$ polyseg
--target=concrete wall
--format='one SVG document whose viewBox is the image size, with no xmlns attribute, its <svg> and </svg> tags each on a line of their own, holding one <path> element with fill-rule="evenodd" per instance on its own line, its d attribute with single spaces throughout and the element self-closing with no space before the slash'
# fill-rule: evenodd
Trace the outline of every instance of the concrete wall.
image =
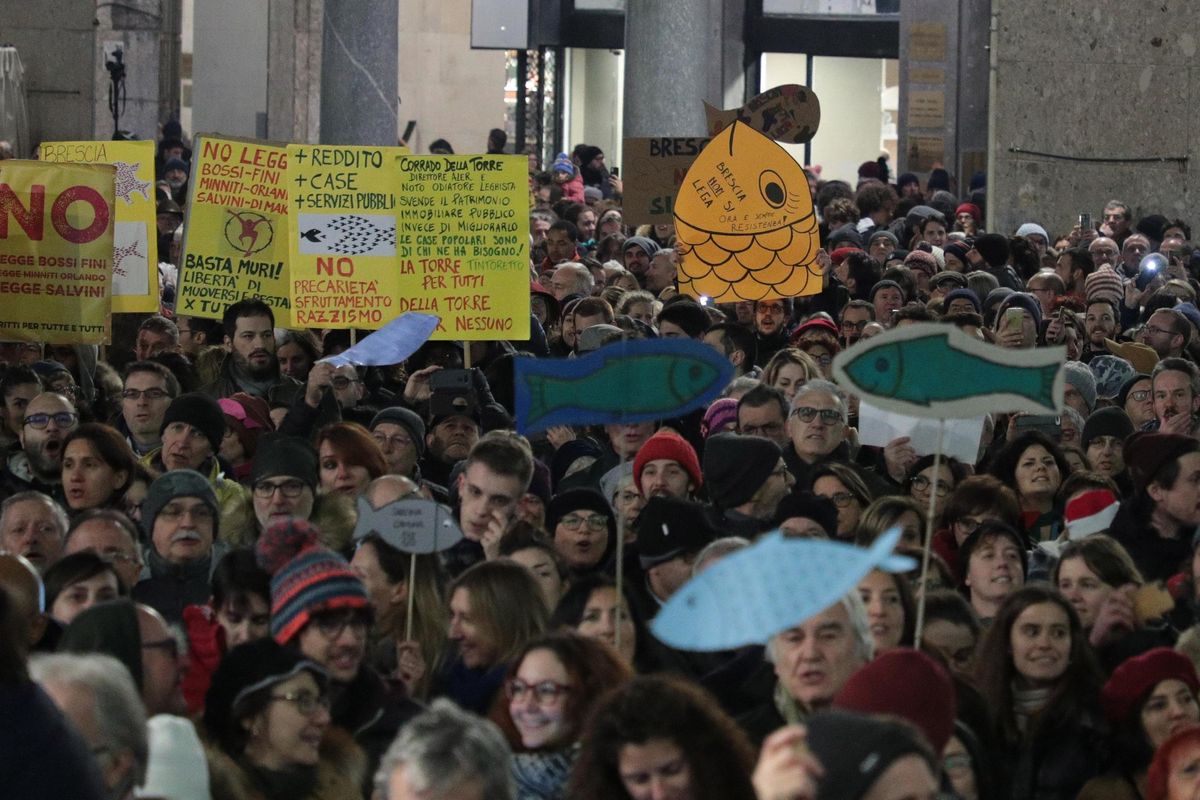
<svg viewBox="0 0 1200 800">
<path fill-rule="evenodd" d="M 191 131 L 253 137 L 258 133 L 259 117 L 267 107 L 268 0 L 200 0 L 193 5 L 192 34 L 193 38 Z"/>
<path fill-rule="evenodd" d="M 1190 101 L 1192 90 L 1200 87 L 1200 76 L 1192 64 L 1200 37 L 1200 4 L 1192 0 L 1163 0 L 1126 6 L 1081 0 L 1060 0 L 1049 4 L 1032 0 L 992 0 L 997 17 L 993 45 L 996 68 L 992 82 L 988 229 L 1007 232 L 1028 219 L 1040 222 L 1053 236 L 1069 230 L 1082 210 L 1099 220 L 1104 203 L 1114 197 L 1130 203 L 1136 217 L 1152 211 L 1197 222 L 1195 185 L 1200 175 L 1200 121 L 1196 104 Z M 1188 164 L 1079 162 L 1015 152 L 1013 148 L 1081 158 L 1132 158 L 1190 156 Z"/>
<path fill-rule="evenodd" d="M 417 152 L 427 152 L 429 143 L 439 138 L 447 139 L 458 153 L 485 152 L 488 130 L 504 125 L 505 52 L 497 50 L 470 50 L 471 0 L 400 0 L 399 31 L 399 128 L 402 133 L 408 120 L 417 120 L 417 126 L 409 144 Z"/>
<path fill-rule="evenodd" d="M 23 62 L 27 92 L 31 145 L 46 140 L 88 139 L 93 135 L 96 55 L 97 46 L 94 24 L 96 10 L 94 0 L 58 0 L 50 14 L 42 3 L 33 3 L 28 0 L 0 0 L 0 17 L 3 21 L 3 41 L 16 47 Z"/>
</svg>

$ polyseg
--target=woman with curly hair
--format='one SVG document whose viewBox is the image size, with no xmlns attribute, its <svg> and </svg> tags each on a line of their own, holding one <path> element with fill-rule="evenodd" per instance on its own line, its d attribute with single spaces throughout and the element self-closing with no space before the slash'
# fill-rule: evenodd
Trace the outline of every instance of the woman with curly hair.
<svg viewBox="0 0 1200 800">
<path fill-rule="evenodd" d="M 754 764 L 753 750 L 745 734 L 706 691 L 683 679 L 665 676 L 640 677 L 602 698 L 580 737 L 583 743 L 566 795 L 574 800 L 649 800 L 666 796 L 676 800 L 753 800 L 756 796 L 750 777 Z"/>
</svg>

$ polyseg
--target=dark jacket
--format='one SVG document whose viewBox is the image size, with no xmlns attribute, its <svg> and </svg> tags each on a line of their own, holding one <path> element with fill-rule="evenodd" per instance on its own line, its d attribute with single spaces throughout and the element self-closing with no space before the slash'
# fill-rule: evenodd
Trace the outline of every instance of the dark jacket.
<svg viewBox="0 0 1200 800">
<path fill-rule="evenodd" d="M 108 796 L 96 763 L 85 741 L 38 684 L 28 683 L 0 686 L 0 718 L 6 722 L 0 726 L 0 782 L 3 796 L 25 800 L 59 800 L 66 797 L 75 800 L 105 800 Z"/>
<path fill-rule="evenodd" d="M 1008 776 L 1009 790 L 1007 796 L 1015 800 L 1075 800 L 1082 786 L 1098 774 L 1105 766 L 1106 738 L 1097 718 L 1089 717 L 1072 721 L 1063 720 L 1046 721 L 1034 740 L 1023 742 L 1020 747 L 1002 749 L 1002 774 Z"/>
<path fill-rule="evenodd" d="M 145 550 L 146 569 L 141 580 L 134 586 L 131 593 L 132 599 L 150 606 L 161 613 L 168 623 L 177 624 L 183 621 L 184 608 L 190 605 L 204 605 L 211 595 L 210 579 L 213 570 L 227 550 L 222 542 L 214 542 L 213 551 L 208 558 L 185 564 L 173 564 L 160 557 L 152 545 Z"/>
<path fill-rule="evenodd" d="M 421 711 L 422 707 L 409 697 L 401 684 L 383 679 L 370 667 L 364 664 L 352 682 L 344 687 L 335 688 L 331 715 L 333 724 L 348 732 L 366 755 L 368 762 L 367 778 L 363 786 L 364 794 L 369 796 L 370 780 L 384 754 L 402 726 Z"/>
<path fill-rule="evenodd" d="M 215 399 L 230 397 L 237 392 L 244 392 L 258 396 L 258 393 L 240 383 L 235 374 L 233 364 L 234 360 L 231 356 L 225 358 L 216 380 L 202 387 L 199 391 Z M 278 375 L 268 390 L 264 398 L 271 407 L 282 406 L 290 406 L 297 393 L 303 395 L 304 385 L 295 379 L 285 375 Z"/>
<path fill-rule="evenodd" d="M 1149 513 L 1141 515 L 1134 513 L 1134 503 L 1122 503 L 1109 529 L 1109 534 L 1125 547 L 1144 578 L 1148 581 L 1165 580 L 1177 573 L 1191 554 L 1191 532 L 1182 532 L 1174 538 L 1163 537 L 1149 522 Z"/>
</svg>

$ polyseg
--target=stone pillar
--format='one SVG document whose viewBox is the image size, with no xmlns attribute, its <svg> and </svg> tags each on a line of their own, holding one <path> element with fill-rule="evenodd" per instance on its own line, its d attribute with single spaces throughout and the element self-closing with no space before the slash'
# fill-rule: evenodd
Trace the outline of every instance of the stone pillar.
<svg viewBox="0 0 1200 800">
<path fill-rule="evenodd" d="M 270 140 L 303 143 L 318 143 L 320 132 L 321 76 L 324 0 L 269 0 L 267 94 L 267 136 Z"/>
<path fill-rule="evenodd" d="M 132 132 L 142 139 L 157 139 L 157 126 L 167 111 L 161 108 L 162 88 L 160 80 L 162 57 L 171 54 L 161 53 L 163 26 L 169 21 L 170 13 L 164 18 L 162 4 L 157 0 L 127 0 L 127 2 L 98 4 L 95 14 L 96 63 L 94 75 L 94 110 L 91 136 L 96 139 L 110 139 L 114 131 L 112 115 L 108 105 L 110 76 L 105 60 L 111 60 L 115 51 L 119 48 L 125 71 L 125 103 L 119 118 L 120 128 Z M 178 39 L 174 42 L 174 60 L 178 61 Z M 178 72 L 174 75 L 178 84 Z"/>
<path fill-rule="evenodd" d="M 943 165 L 957 180 L 959 194 L 964 194 L 972 172 L 985 168 L 988 118 L 988 38 L 991 0 L 905 0 L 901 5 L 900 45 L 899 172 L 911 171 L 925 177 L 935 164 Z"/>
<path fill-rule="evenodd" d="M 729 56 L 740 57 L 740 49 L 725 41 L 728 36 L 742 41 L 741 29 L 726 26 L 727 10 L 723 0 L 627 0 L 625 15 L 624 137 L 673 136 L 700 136 L 707 132 L 702 100 L 719 107 L 725 104 L 726 61 Z M 727 70 L 740 77 L 742 66 L 740 62 Z"/>
<path fill-rule="evenodd" d="M 320 117 L 320 142 L 330 144 L 397 145 L 398 25 L 398 0 L 324 0 Z"/>
</svg>

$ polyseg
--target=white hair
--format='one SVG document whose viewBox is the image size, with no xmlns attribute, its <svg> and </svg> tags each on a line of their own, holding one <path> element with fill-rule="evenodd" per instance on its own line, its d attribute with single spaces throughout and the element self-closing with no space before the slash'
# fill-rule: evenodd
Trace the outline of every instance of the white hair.
<svg viewBox="0 0 1200 800">
<path fill-rule="evenodd" d="M 102 744 L 112 752 L 129 751 L 133 757 L 135 782 L 139 785 L 143 782 L 149 755 L 146 713 L 135 684 L 127 668 L 114 657 L 97 653 L 87 654 L 35 654 L 30 662 L 30 674 L 34 681 L 43 684 L 54 684 L 87 690 L 91 697 L 93 714 L 103 740 Z"/>
<path fill-rule="evenodd" d="M 750 541 L 744 537 L 736 536 L 730 536 L 717 539 L 711 542 L 700 551 L 692 567 L 692 576 L 699 574 L 710 562 L 724 557 L 750 546 Z"/>
<path fill-rule="evenodd" d="M 64 509 L 51 497 L 39 491 L 33 490 L 27 490 L 12 495 L 0 503 L 0 529 L 4 528 L 4 519 L 13 506 L 22 502 L 31 501 L 42 501 L 50 508 L 55 524 L 58 529 L 60 540 L 65 540 L 66 534 L 69 527 L 69 519 Z"/>
<path fill-rule="evenodd" d="M 848 422 L 848 408 L 846 395 L 835 383 L 822 379 L 811 379 L 800 385 L 796 390 L 791 403 L 791 412 L 800 406 L 802 398 L 810 394 L 821 392 L 828 394 L 835 400 L 843 423 Z"/>
<path fill-rule="evenodd" d="M 875 652 L 875 642 L 870 630 L 870 625 L 865 605 L 856 588 L 842 596 L 838 602 L 846 612 L 854 639 L 856 652 L 863 662 L 868 662 L 874 659 Z M 786 631 L 782 631 L 769 638 L 765 650 L 766 660 L 771 663 L 776 663 L 775 643 L 777 638 Z"/>
<path fill-rule="evenodd" d="M 574 273 L 576 277 L 578 293 L 582 294 L 586 296 L 591 294 L 595 284 L 595 280 L 591 271 L 583 263 L 567 261 L 560 264 L 556 271 L 561 270 L 568 270 Z"/>
</svg>

